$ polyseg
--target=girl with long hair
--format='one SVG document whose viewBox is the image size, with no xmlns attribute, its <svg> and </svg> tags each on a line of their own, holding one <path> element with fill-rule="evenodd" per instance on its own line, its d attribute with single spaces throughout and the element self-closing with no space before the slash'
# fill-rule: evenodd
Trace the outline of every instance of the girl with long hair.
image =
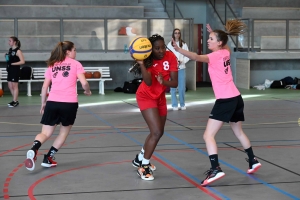
<svg viewBox="0 0 300 200">
<path fill-rule="evenodd" d="M 225 31 L 221 30 L 212 30 L 208 24 L 207 27 L 209 33 L 209 37 L 207 42 L 208 46 L 212 53 L 205 55 L 200 55 L 181 49 L 173 39 L 174 49 L 177 51 L 195 61 L 208 63 L 208 70 L 211 80 L 213 89 L 216 99 L 214 106 L 210 114 L 203 137 L 205 141 L 207 150 L 211 165 L 211 168 L 206 173 L 206 177 L 200 185 L 205 186 L 225 176 L 225 174 L 222 170 L 219 164 L 218 159 L 217 145 L 215 140 L 215 136 L 225 122 L 230 124 L 233 132 L 242 145 L 248 156 L 249 167 L 246 173 L 251 174 L 257 171 L 262 166 L 255 157 L 249 140 L 242 128 L 242 121 L 244 121 L 244 112 L 243 114 L 244 104 L 243 99 L 240 93 L 234 83 L 233 80 L 230 64 L 230 50 L 227 44 L 229 35 L 233 35 L 235 36 L 241 34 L 245 30 L 246 26 L 244 23 L 239 20 L 235 19 L 226 21 Z"/>
<path fill-rule="evenodd" d="M 13 36 L 11 36 L 8 43 L 10 47 L 9 52 L 6 54 L 8 58 L 7 59 L 7 68 L 8 76 L 7 74 L 8 87 L 12 95 L 13 99 L 12 101 L 8 103 L 8 107 L 15 107 L 19 105 L 18 97 L 19 93 L 18 82 L 19 82 L 20 72 L 20 66 L 24 64 L 25 64 L 25 62 L 23 54 L 20 48 L 21 48 L 21 43 L 17 37 Z"/>
<path fill-rule="evenodd" d="M 178 109 L 182 110 L 186 110 L 185 100 L 186 84 L 186 69 L 185 71 L 186 65 L 185 65 L 189 60 L 189 58 L 183 55 L 176 51 L 175 51 L 173 46 L 172 41 L 170 41 L 167 46 L 169 50 L 171 50 L 176 56 L 178 60 L 178 87 L 176 88 L 170 88 L 172 109 L 174 110 L 178 110 Z M 181 33 L 180 29 L 176 28 L 175 27 L 172 34 L 172 38 L 180 48 L 189 51 L 187 44 L 182 40 Z M 179 103 L 180 106 L 178 107 L 177 91 L 178 91 Z"/>
<path fill-rule="evenodd" d="M 27 158 L 25 162 L 26 168 L 31 171 L 34 170 L 38 151 L 42 144 L 48 140 L 55 130 L 56 126 L 60 124 L 60 131 L 53 144 L 44 158 L 41 164 L 44 167 L 54 167 L 58 164 L 54 160 L 54 156 L 64 143 L 75 121 L 78 107 L 77 82 L 78 78 L 84 90 L 84 94 L 88 96 L 92 94 L 88 83 L 84 75 L 85 71 L 81 63 L 76 60 L 76 48 L 73 42 L 65 41 L 57 44 L 51 53 L 50 58 L 46 61 L 48 68 L 45 73 L 45 79 L 42 87 L 41 98 L 41 107 L 40 112 L 42 115 L 41 124 L 43 124 L 41 133 L 36 136 L 31 149 L 27 153 Z M 47 99 L 47 90 L 51 83 L 51 89 Z"/>
</svg>

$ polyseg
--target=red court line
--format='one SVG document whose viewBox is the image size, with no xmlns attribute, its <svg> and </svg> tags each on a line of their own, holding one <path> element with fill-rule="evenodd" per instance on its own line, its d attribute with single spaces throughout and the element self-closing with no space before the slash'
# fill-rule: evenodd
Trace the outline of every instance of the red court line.
<svg viewBox="0 0 300 200">
<path fill-rule="evenodd" d="M 11 152 L 22 148 L 33 144 L 31 143 L 27 144 L 11 149 L 6 151 L 2 153 L 0 153 L 0 157 Z"/>
<path fill-rule="evenodd" d="M 29 187 L 28 192 L 28 196 L 30 200 L 36 200 L 35 196 L 34 196 L 33 192 L 36 186 L 42 182 L 57 175 L 65 173 L 72 171 L 78 170 L 86 168 L 94 167 L 98 166 L 111 165 L 121 164 L 127 162 L 131 162 L 131 160 L 123 160 L 125 161 L 113 162 L 109 162 L 100 164 L 96 164 L 92 165 L 79 167 L 58 172 L 51 174 L 40 179 L 35 182 Z M 195 186 L 199 189 L 213 198 L 217 200 L 221 200 L 221 198 L 220 198 L 205 188 L 198 184 L 169 165 L 153 155 L 152 157 L 166 167 L 190 183 Z"/>
<path fill-rule="evenodd" d="M 5 181 L 3 187 L 3 196 L 5 200 L 10 199 L 9 192 L 9 188 L 10 182 L 13 177 L 18 170 L 23 167 L 25 160 L 24 162 L 20 164 L 15 168 L 12 171 L 8 176 Z M 6 151 L 1 154 L 0 155 L 1 156 L 8 153 L 13 151 L 27 146 L 32 145 L 32 143 L 24 145 L 23 145 L 10 150 Z M 90 136 L 87 138 L 91 139 L 97 137 L 95 136 Z M 106 134 L 99 134 L 99 136 L 103 136 Z M 42 152 L 46 152 L 49 150 L 45 150 Z M 38 153 L 38 155 L 42 155 L 42 153 Z M 68 145 L 66 144 L 62 145 L 64 146 Z M 48 140 L 52 140 L 51 138 Z M 72 142 L 73 141 L 69 142 L 72 143 Z"/>
<path fill-rule="evenodd" d="M 51 174 L 40 179 L 35 182 L 29 187 L 28 192 L 28 196 L 30 200 L 36 200 L 36 198 L 34 196 L 33 191 L 36 186 L 42 182 L 57 175 L 68 172 L 76 170 L 78 170 L 86 168 L 94 167 L 98 166 L 111 165 L 121 164 L 127 162 L 131 162 L 131 160 L 124 160 L 126 161 L 113 162 L 109 162 L 100 164 L 96 164 L 87 166 L 77 167 L 78 168 L 69 169 L 55 173 Z"/>
<path fill-rule="evenodd" d="M 153 158 L 172 171 L 190 183 L 195 186 L 199 189 L 213 198 L 217 200 L 222 200 L 222 199 L 207 189 L 203 187 L 186 176 L 174 168 L 157 157 L 153 155 L 152 154 L 152 158 Z"/>
</svg>

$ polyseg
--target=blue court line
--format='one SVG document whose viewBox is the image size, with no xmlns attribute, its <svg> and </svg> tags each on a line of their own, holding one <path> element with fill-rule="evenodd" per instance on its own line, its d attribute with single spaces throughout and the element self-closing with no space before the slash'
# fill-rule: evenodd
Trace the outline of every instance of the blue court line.
<svg viewBox="0 0 300 200">
<path fill-rule="evenodd" d="M 110 126 L 116 130 L 122 135 L 126 137 L 137 144 L 141 146 L 143 146 L 144 145 L 132 137 L 125 133 L 120 130 L 112 125 L 108 122 L 102 119 L 102 118 L 88 110 L 89 109 L 83 108 L 83 110 L 92 115 L 96 118 L 104 123 L 109 126 Z M 159 154 L 155 152 L 154 151 L 154 155 L 158 157 L 162 160 L 178 170 L 179 171 L 192 179 L 199 183 L 201 183 L 201 181 L 194 176 L 190 174 L 170 161 L 165 158 Z M 223 198 L 223 199 L 230 200 L 230 198 L 221 193 L 214 189 L 209 187 L 206 188 L 211 191 L 217 195 Z"/>
<path fill-rule="evenodd" d="M 285 195 L 291 198 L 292 199 L 299 200 L 300 198 L 297 197 L 289 193 L 274 186 L 252 175 L 250 175 L 246 173 L 238 168 L 222 160 L 219 160 L 219 162 L 228 167 L 231 168 L 236 171 L 253 179 L 272 189 Z M 197 148 L 190 144 L 175 137 L 165 132 L 164 135 L 165 135 L 180 143 L 185 145 L 204 155 L 208 156 L 208 154 L 204 151 Z"/>
</svg>

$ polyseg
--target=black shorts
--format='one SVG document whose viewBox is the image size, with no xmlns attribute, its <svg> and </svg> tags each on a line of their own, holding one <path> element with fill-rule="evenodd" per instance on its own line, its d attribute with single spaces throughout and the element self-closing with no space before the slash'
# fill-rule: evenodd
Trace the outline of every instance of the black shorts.
<svg viewBox="0 0 300 200">
<path fill-rule="evenodd" d="M 20 66 L 12 66 L 12 65 L 8 68 L 7 81 L 10 82 L 17 82 L 19 81 L 20 73 Z"/>
<path fill-rule="evenodd" d="M 62 126 L 66 126 L 73 125 L 75 121 L 77 113 L 78 105 L 78 103 L 56 102 L 51 101 L 47 101 L 46 104 L 43 116 L 40 123 L 46 125 L 55 126 L 53 125 L 62 123 Z"/>
<path fill-rule="evenodd" d="M 214 119 L 219 121 L 228 122 L 226 123 L 232 122 L 245 121 L 244 116 L 243 110 L 244 108 L 244 103 L 242 98 L 241 95 L 238 96 L 226 99 L 217 99 L 209 117 L 209 118 Z"/>
</svg>

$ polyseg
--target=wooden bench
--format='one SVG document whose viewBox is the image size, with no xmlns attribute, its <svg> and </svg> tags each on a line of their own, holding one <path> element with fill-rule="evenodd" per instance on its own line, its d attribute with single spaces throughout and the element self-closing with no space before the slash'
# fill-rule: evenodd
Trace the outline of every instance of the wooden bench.
<svg viewBox="0 0 300 200">
<path fill-rule="evenodd" d="M 99 94 L 103 94 L 104 96 L 104 82 L 107 81 L 111 81 L 112 79 L 110 76 L 110 71 L 109 67 L 84 67 L 85 71 L 93 72 L 98 71 L 101 73 L 101 77 L 99 78 L 90 78 L 86 80 L 89 81 L 99 81 Z M 47 68 L 33 68 L 33 79 L 27 80 L 19 80 L 19 82 L 26 82 L 27 84 L 27 96 L 32 96 L 31 93 L 31 83 L 34 82 L 43 82 L 44 80 L 44 75 Z M 7 73 L 6 68 L 0 68 L 0 89 L 2 89 L 2 83 L 8 82 L 7 81 Z"/>
</svg>

